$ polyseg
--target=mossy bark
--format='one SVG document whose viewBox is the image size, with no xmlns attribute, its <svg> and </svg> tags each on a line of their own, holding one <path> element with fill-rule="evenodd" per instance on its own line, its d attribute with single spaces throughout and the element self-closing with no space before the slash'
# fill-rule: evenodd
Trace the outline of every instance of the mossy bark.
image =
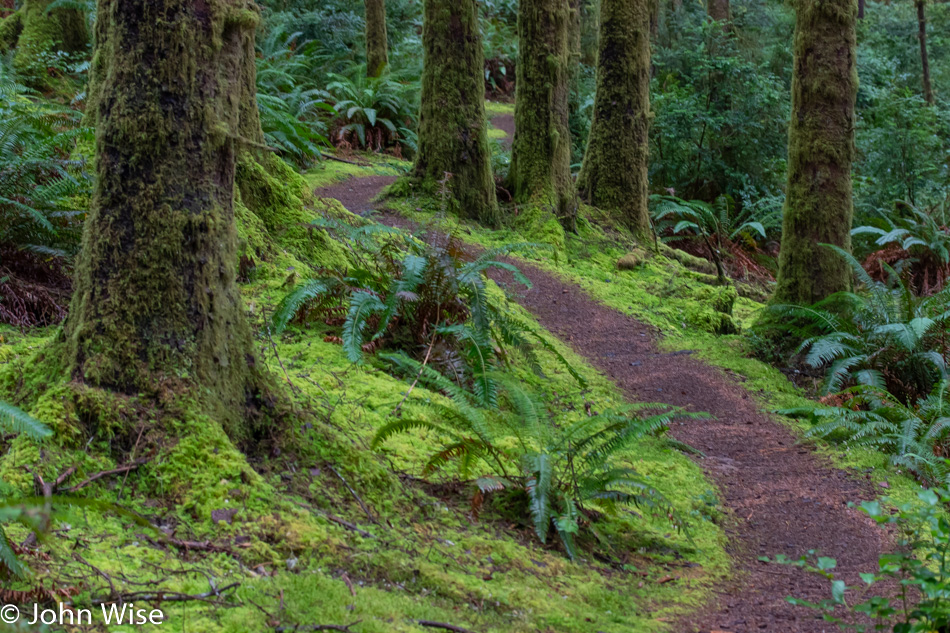
<svg viewBox="0 0 950 633">
<path fill-rule="evenodd" d="M 371 77 L 379 77 L 388 64 L 388 41 L 386 19 L 385 0 L 365 0 L 365 31 L 367 55 L 367 74 Z"/>
<path fill-rule="evenodd" d="M 925 0 L 915 0 L 918 22 L 918 35 L 922 68 L 922 81 L 924 98 L 927 104 L 932 106 L 935 102 L 931 79 L 930 64 L 929 59 L 927 37 L 927 24 Z"/>
<path fill-rule="evenodd" d="M 82 383 L 126 394 L 156 394 L 181 388 L 206 402 L 233 436 L 244 434 L 244 413 L 261 380 L 235 279 L 237 241 L 234 214 L 234 176 L 241 121 L 240 77 L 245 67 L 248 37 L 252 37 L 259 15 L 253 2 L 240 0 L 98 0 L 95 120 L 97 124 L 96 154 L 98 179 L 77 265 L 75 291 L 66 328 L 72 377 Z"/>
<path fill-rule="evenodd" d="M 521 0 L 518 19 L 519 55 L 517 75 L 515 117 L 516 121 L 511 163 L 507 185 L 516 202 L 536 204 L 549 207 L 567 228 L 574 230 L 577 211 L 577 198 L 570 172 L 569 91 L 569 64 L 568 35 L 569 9 L 568 0 Z"/>
<path fill-rule="evenodd" d="M 792 87 L 792 112 L 789 136 L 788 180 L 777 288 L 775 302 L 810 305 L 836 292 L 848 289 L 851 284 L 850 267 L 838 254 L 819 244 L 831 244 L 850 251 L 853 204 L 851 171 L 854 154 L 855 102 L 858 82 L 856 66 L 856 19 L 857 5 L 855 0 L 798 0 L 794 46 L 795 58 Z"/>
<path fill-rule="evenodd" d="M 42 83 L 47 75 L 47 64 L 44 59 L 45 54 L 56 52 L 81 53 L 85 51 L 89 43 L 89 36 L 84 15 L 80 11 L 73 9 L 58 9 L 48 13 L 47 10 L 54 0 L 25 0 L 20 9 L 0 23 L 0 52 L 15 48 L 13 63 L 17 71 L 34 78 Z"/>
<path fill-rule="evenodd" d="M 588 66 L 595 66 L 597 59 L 597 53 L 599 41 L 599 27 L 598 18 L 600 11 L 600 0 L 580 0 L 580 27 L 581 49 L 581 62 Z"/>
<path fill-rule="evenodd" d="M 642 238 L 650 233 L 650 220 L 648 212 L 648 161 L 650 113 L 650 0 L 602 0 L 600 45 L 593 121 L 583 166 L 578 181 L 578 188 L 583 198 L 593 206 L 617 213 L 621 221 L 632 231 Z"/>
<path fill-rule="evenodd" d="M 725 23 L 730 20 L 731 15 L 730 0 L 707 0 L 707 14 L 712 20 Z"/>
<path fill-rule="evenodd" d="M 412 177 L 430 191 L 450 173 L 447 187 L 463 215 L 490 225 L 498 224 L 498 212 L 487 131 L 487 123 L 484 104 L 483 49 L 478 20 L 478 8 L 475 0 L 425 0 L 423 30 L 424 63 L 419 134 L 419 146 Z"/>
</svg>

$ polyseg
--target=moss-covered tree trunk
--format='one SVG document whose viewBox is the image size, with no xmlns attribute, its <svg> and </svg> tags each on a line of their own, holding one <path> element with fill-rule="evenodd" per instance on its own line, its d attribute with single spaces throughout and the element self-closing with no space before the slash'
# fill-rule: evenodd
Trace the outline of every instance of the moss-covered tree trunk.
<svg viewBox="0 0 950 633">
<path fill-rule="evenodd" d="M 476 0 L 425 0 L 423 30 L 424 62 L 419 133 L 419 148 L 412 177 L 430 191 L 449 174 L 448 186 L 462 215 L 493 225 L 498 222 L 498 210 L 492 173 L 484 100 L 484 63 Z"/>
<path fill-rule="evenodd" d="M 934 105 L 934 94 L 932 86 L 931 77 L 927 38 L 927 24 L 925 0 L 915 0 L 916 4 L 918 23 L 918 35 L 922 68 L 922 80 L 924 99 L 928 105 Z"/>
<path fill-rule="evenodd" d="M 569 13 L 568 0 L 521 0 L 518 19 L 519 51 L 517 75 L 515 117 L 516 121 L 508 186 L 516 202 L 529 203 L 550 207 L 567 228 L 573 228 L 576 218 L 577 200 L 570 172 L 569 91 L 568 29 Z"/>
<path fill-rule="evenodd" d="M 240 433 L 245 408 L 258 380 L 252 343 L 235 280 L 237 242 L 234 211 L 235 158 L 240 136 L 241 73 L 245 67 L 246 46 L 260 16 L 252 2 L 238 0 L 99 0 L 96 62 L 97 182 L 77 266 L 75 290 L 66 330 L 73 378 L 94 386 L 128 394 L 155 394 L 185 390 L 207 403 L 232 433 Z"/>
<path fill-rule="evenodd" d="M 651 232 L 648 210 L 648 162 L 650 107 L 650 0 L 602 0 L 600 46 L 597 73 L 597 86 L 592 125 L 583 166 L 578 181 L 578 188 L 583 198 L 592 205 L 618 213 L 620 220 L 641 238 Z"/>
<path fill-rule="evenodd" d="M 599 37 L 599 27 L 598 18 L 600 11 L 600 0 L 580 0 L 581 58 L 581 62 L 588 66 L 594 66 L 596 61 Z"/>
<path fill-rule="evenodd" d="M 0 25 L 0 52 L 16 48 L 13 63 L 18 71 L 42 81 L 46 76 L 48 64 L 44 58 L 47 54 L 59 52 L 74 53 L 84 52 L 89 42 L 89 36 L 85 18 L 81 11 L 74 9 L 57 9 L 51 12 L 46 11 L 54 0 L 25 0 L 18 11 L 6 18 Z"/>
<path fill-rule="evenodd" d="M 379 77 L 388 63 L 388 43 L 386 17 L 385 0 L 365 0 L 365 31 L 367 55 L 367 74 L 371 77 Z"/>
<path fill-rule="evenodd" d="M 811 304 L 850 287 L 851 277 L 849 265 L 837 254 L 819 244 L 831 244 L 850 251 L 853 208 L 851 171 L 854 152 L 855 104 L 857 83 L 856 57 L 856 0 L 797 0 L 797 19 L 794 44 L 795 57 L 792 87 L 792 111 L 789 135 L 788 181 L 777 289 L 774 301 L 784 303 Z"/>
</svg>

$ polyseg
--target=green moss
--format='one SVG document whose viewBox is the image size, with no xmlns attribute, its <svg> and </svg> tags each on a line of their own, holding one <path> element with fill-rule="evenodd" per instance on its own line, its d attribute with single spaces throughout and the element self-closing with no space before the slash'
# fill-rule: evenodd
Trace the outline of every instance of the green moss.
<svg viewBox="0 0 950 633">
<path fill-rule="evenodd" d="M 648 167 L 650 113 L 650 0 L 602 0 L 600 46 L 597 71 L 597 89 L 587 150 L 577 184 L 582 197 L 591 205 L 615 212 L 622 223 L 637 236 L 647 238 L 651 231 L 648 203 L 649 190 Z"/>
<path fill-rule="evenodd" d="M 489 102 L 485 102 L 485 107 L 487 115 L 491 118 L 498 116 L 513 116 L 515 112 L 515 107 L 513 103 L 506 103 L 487 101 Z"/>
<path fill-rule="evenodd" d="M 18 72 L 43 86 L 48 80 L 49 55 L 57 52 L 74 53 L 85 53 L 90 42 L 84 14 L 76 9 L 58 9 L 52 12 L 46 12 L 54 0 L 25 0 L 18 12 L 5 20 L 0 30 L 0 40 L 6 48 L 16 47 L 13 63 Z"/>
</svg>

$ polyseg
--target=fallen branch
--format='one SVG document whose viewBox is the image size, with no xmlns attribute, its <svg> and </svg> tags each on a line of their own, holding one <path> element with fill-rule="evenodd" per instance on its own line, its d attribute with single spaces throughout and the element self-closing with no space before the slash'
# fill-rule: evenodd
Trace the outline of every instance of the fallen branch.
<svg viewBox="0 0 950 633">
<path fill-rule="evenodd" d="M 323 157 L 327 159 L 347 164 L 364 167 L 370 167 L 373 165 L 371 163 L 363 162 L 357 162 L 344 159 L 335 156 L 328 153 L 322 153 Z"/>
<path fill-rule="evenodd" d="M 436 628 L 451 631 L 455 633 L 474 633 L 473 631 L 457 626 L 450 624 L 440 622 L 424 620 L 417 620 L 417 623 L 421 626 L 431 628 Z"/>
<path fill-rule="evenodd" d="M 328 465 L 329 469 L 341 480 L 349 491 L 357 501 L 371 522 L 378 524 L 379 522 L 374 518 L 361 498 L 340 473 L 332 466 Z"/>
<path fill-rule="evenodd" d="M 236 582 L 219 589 L 214 588 L 210 591 L 203 594 L 186 594 L 175 592 L 137 592 L 121 594 L 118 597 L 119 603 L 137 600 L 149 602 L 173 602 L 200 601 L 213 602 L 217 604 L 225 604 L 211 598 L 221 598 L 223 593 L 239 587 L 241 583 Z M 92 599 L 93 604 L 111 604 L 114 600 L 96 599 Z"/>
<path fill-rule="evenodd" d="M 279 626 L 274 629 L 275 633 L 283 633 L 309 631 L 323 631 L 327 630 L 348 632 L 350 628 L 362 622 L 362 620 L 358 620 L 348 625 L 326 625 L 322 624 L 306 625 L 284 626 Z"/>
<path fill-rule="evenodd" d="M 75 492 L 102 478 L 114 475 L 126 473 L 132 470 L 136 469 L 149 462 L 151 458 L 142 458 L 117 468 L 98 472 L 78 484 L 64 490 L 67 493 Z"/>
</svg>

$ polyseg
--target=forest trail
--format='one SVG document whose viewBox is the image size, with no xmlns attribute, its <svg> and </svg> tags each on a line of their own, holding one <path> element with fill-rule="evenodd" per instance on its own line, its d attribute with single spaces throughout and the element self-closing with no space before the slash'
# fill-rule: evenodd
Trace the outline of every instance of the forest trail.
<svg viewBox="0 0 950 633">
<path fill-rule="evenodd" d="M 516 263 L 534 285 L 530 290 L 514 284 L 509 273 L 492 274 L 538 321 L 616 383 L 631 401 L 666 403 L 712 414 L 713 420 L 690 421 L 671 428 L 672 436 L 705 453 L 698 461 L 721 490 L 730 515 L 726 526 L 736 573 L 733 580 L 717 590 L 718 600 L 678 625 L 675 632 L 732 633 L 823 633 L 837 630 L 814 612 L 786 603 L 790 594 L 813 602 L 830 598 L 829 582 L 794 568 L 759 563 L 758 557 L 782 554 L 796 558 L 811 549 L 838 560 L 838 570 L 849 585 L 860 583 L 859 572 L 876 570 L 878 558 L 888 547 L 887 535 L 862 513 L 847 506 L 849 502 L 875 498 L 881 491 L 874 491 L 870 483 L 857 482 L 806 447 L 798 445 L 792 433 L 762 410 L 753 397 L 740 386 L 741 377 L 730 375 L 693 357 L 690 352 L 661 352 L 656 329 L 595 301 L 578 287 L 522 261 Z M 371 178 L 353 180 L 317 190 L 317 196 L 336 198 L 353 211 L 363 212 L 390 179 Z M 383 224 L 415 229 L 412 223 L 381 208 Z"/>
</svg>

